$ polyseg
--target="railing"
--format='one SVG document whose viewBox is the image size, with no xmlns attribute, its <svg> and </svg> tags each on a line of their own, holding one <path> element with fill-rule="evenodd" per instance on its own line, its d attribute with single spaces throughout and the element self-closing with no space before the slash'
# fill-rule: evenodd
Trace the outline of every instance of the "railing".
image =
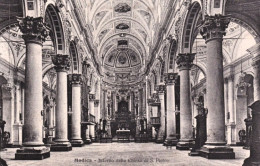
<svg viewBox="0 0 260 166">
<path fill-rule="evenodd" d="M 160 125 L 160 117 L 151 117 L 150 119 L 151 121 L 151 125 L 155 126 L 156 125 Z"/>
</svg>

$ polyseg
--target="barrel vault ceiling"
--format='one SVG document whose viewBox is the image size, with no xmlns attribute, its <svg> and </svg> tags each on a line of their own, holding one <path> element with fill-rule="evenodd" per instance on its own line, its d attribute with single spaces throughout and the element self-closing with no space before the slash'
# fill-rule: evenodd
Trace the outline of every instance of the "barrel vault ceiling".
<svg viewBox="0 0 260 166">
<path fill-rule="evenodd" d="M 87 0 L 87 7 L 86 11 L 87 15 L 86 19 L 88 28 L 90 32 L 92 40 L 97 51 L 97 59 L 101 64 L 104 75 L 104 81 L 111 83 L 123 84 L 141 81 L 142 77 L 140 77 L 146 65 L 150 59 L 150 53 L 158 37 L 158 31 L 165 20 L 167 13 L 169 10 L 169 3 L 174 2 L 167 0 Z"/>
</svg>

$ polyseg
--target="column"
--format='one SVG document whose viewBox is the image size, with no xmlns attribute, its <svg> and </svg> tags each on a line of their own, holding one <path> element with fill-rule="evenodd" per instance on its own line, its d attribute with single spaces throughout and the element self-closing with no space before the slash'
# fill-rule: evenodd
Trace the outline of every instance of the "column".
<svg viewBox="0 0 260 166">
<path fill-rule="evenodd" d="M 99 100 L 95 99 L 97 100 L 94 100 L 94 102 L 95 114 L 96 122 L 99 123 L 100 115 L 100 111 L 99 107 L 100 103 L 99 105 Z"/>
<path fill-rule="evenodd" d="M 158 136 L 156 142 L 157 143 L 163 143 L 165 138 L 165 126 L 166 128 L 165 123 L 165 85 L 158 85 L 157 90 L 158 92 L 161 105 L 160 106 L 160 115 L 161 115 L 160 117 L 161 125 L 158 132 Z"/>
<path fill-rule="evenodd" d="M 176 62 L 178 66 L 179 70 L 180 78 L 180 125 L 180 140 L 177 144 L 176 149 L 183 150 L 189 150 L 190 147 L 192 147 L 194 141 L 192 127 L 192 115 L 191 100 L 191 96 L 190 75 L 190 71 L 192 64 L 193 59 L 194 61 L 195 54 L 193 53 L 187 53 L 183 54 L 179 54 L 179 56 L 177 56 Z"/>
<path fill-rule="evenodd" d="M 128 102 L 129 100 L 128 106 L 129 104 L 129 110 L 131 113 L 132 107 L 132 103 L 131 105 L 132 102 L 131 91 L 129 93 L 129 98 Z"/>
<path fill-rule="evenodd" d="M 227 94 L 227 103 L 229 119 L 227 125 L 227 144 L 230 145 L 236 145 L 236 141 L 235 136 L 236 138 L 235 127 L 236 127 L 235 122 L 235 118 L 234 101 L 234 77 L 232 74 L 225 78 L 228 82 L 227 89 L 228 93 Z"/>
<path fill-rule="evenodd" d="M 95 95 L 93 94 L 89 94 L 89 119 L 90 117 L 95 118 L 94 113 L 94 105 Z M 91 125 L 89 125 L 89 135 L 91 139 L 92 142 L 96 141 L 95 140 L 95 122 L 94 120 L 96 119 L 91 119 Z"/>
<path fill-rule="evenodd" d="M 253 63 L 252 64 L 254 71 L 254 99 L 255 101 L 260 100 L 260 55 L 258 52 L 259 55 L 257 55 L 252 59 Z"/>
<path fill-rule="evenodd" d="M 83 142 L 81 136 L 81 91 L 82 79 L 81 74 L 72 74 L 71 76 L 70 74 L 70 79 L 72 86 L 72 118 L 71 135 L 71 139 L 70 141 L 73 147 L 79 147 L 83 146 Z"/>
<path fill-rule="evenodd" d="M 169 73 L 165 75 L 165 80 L 167 93 L 166 101 L 167 99 L 166 106 L 167 115 L 166 119 L 167 125 L 166 138 L 165 145 L 171 146 L 175 145 L 173 146 L 177 145 L 178 140 L 176 136 L 176 124 L 175 105 L 175 82 L 178 76 L 177 73 Z"/>
<path fill-rule="evenodd" d="M 47 27 L 43 22 L 43 18 L 41 17 L 35 18 L 27 16 L 27 17 L 19 20 L 19 28 L 23 34 L 22 36 L 25 41 L 26 48 L 25 79 L 25 99 L 24 122 L 24 133 L 23 148 L 17 150 L 15 155 L 15 159 L 21 159 L 25 160 L 32 159 L 42 159 L 50 157 L 50 152 L 48 148 L 44 146 L 43 142 L 42 131 L 42 123 L 41 111 L 43 110 L 42 81 L 42 45 L 48 35 L 48 31 Z M 37 147 L 37 150 L 34 148 Z"/>
<path fill-rule="evenodd" d="M 207 69 L 206 73 L 207 79 L 206 85 L 207 89 L 207 105 L 208 109 L 207 124 L 207 140 L 206 145 L 204 145 L 201 151 L 202 156 L 206 157 L 210 159 L 219 158 L 223 159 L 225 158 L 229 159 L 235 157 L 235 155 L 232 148 L 225 147 L 226 142 L 225 139 L 225 122 L 224 99 L 224 90 L 223 67 L 223 60 L 222 45 L 223 37 L 225 34 L 225 30 L 228 25 L 230 20 L 228 17 L 220 15 L 213 16 L 206 16 L 201 28 L 201 34 L 206 41 L 207 49 Z"/>
<path fill-rule="evenodd" d="M 22 127 L 23 125 L 21 124 L 20 117 L 21 110 L 22 106 L 21 101 L 22 97 L 21 99 L 22 94 L 20 82 L 19 81 L 15 81 L 16 83 L 14 91 L 15 89 L 15 117 L 13 137 L 13 145 L 17 146 L 21 146 L 22 144 Z"/>
<path fill-rule="evenodd" d="M 55 109 L 53 97 L 51 95 L 50 100 L 49 115 L 49 133 L 48 144 L 53 144 L 54 142 L 53 143 L 54 133 L 54 107 Z"/>
<path fill-rule="evenodd" d="M 65 55 L 57 54 L 58 55 L 52 57 L 53 64 L 55 65 L 55 69 L 57 73 L 57 78 L 56 85 L 57 83 L 56 92 L 56 123 L 55 144 L 51 146 L 51 151 L 68 151 L 72 150 L 72 148 L 71 144 L 68 139 L 68 113 L 67 92 L 67 72 L 69 69 L 71 62 L 69 55 Z"/>
<path fill-rule="evenodd" d="M 260 136 L 259 138 L 260 132 L 260 120 L 259 122 L 260 116 L 260 100 L 258 100 L 248 107 L 252 109 L 252 136 L 251 141 L 252 141 L 250 145 L 250 157 L 244 160 L 244 162 L 243 166 L 256 166 L 260 165 Z"/>
</svg>

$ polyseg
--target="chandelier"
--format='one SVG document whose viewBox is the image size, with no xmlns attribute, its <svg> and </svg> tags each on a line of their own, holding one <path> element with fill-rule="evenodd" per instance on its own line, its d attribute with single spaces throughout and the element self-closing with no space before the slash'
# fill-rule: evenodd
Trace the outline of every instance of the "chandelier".
<svg viewBox="0 0 260 166">
<path fill-rule="evenodd" d="M 239 90 L 243 93 L 246 88 L 251 86 L 251 84 L 246 82 L 245 79 L 246 73 L 242 71 L 242 64 L 243 62 L 241 58 L 241 72 L 240 70 L 241 74 L 239 77 L 239 82 L 236 86 L 236 87 L 241 89 Z"/>
<path fill-rule="evenodd" d="M 239 82 L 237 85 L 237 88 L 240 88 L 241 92 L 245 92 L 243 91 L 246 90 L 246 88 L 251 86 L 251 84 L 246 82 L 245 79 L 246 73 L 245 72 L 241 72 L 241 74 L 239 78 L 240 81 Z"/>
</svg>

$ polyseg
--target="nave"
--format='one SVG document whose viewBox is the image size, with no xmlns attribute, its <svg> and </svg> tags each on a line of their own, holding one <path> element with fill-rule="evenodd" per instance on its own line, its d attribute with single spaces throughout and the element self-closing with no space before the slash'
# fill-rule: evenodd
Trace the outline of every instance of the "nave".
<svg viewBox="0 0 260 166">
<path fill-rule="evenodd" d="M 159 144 L 151 143 L 118 143 L 106 144 L 94 143 L 92 144 L 81 148 L 75 147 L 73 151 L 65 152 L 51 152 L 52 157 L 44 160 L 39 161 L 35 161 L 28 160 L 26 161 L 14 160 L 13 157 L 16 149 L 9 149 L 5 152 L 1 152 L 1 157 L 4 158 L 9 166 L 20 166 L 22 161 L 22 165 L 27 166 L 60 166 L 58 165 L 67 166 L 123 166 L 138 166 L 142 165 L 147 166 L 156 166 L 160 165 L 165 166 L 182 166 L 186 165 L 191 166 L 218 166 L 222 165 L 231 166 L 235 166 L 242 165 L 244 159 L 249 155 L 249 151 L 243 151 L 241 147 L 235 147 L 234 150 L 236 154 L 236 159 L 232 160 L 210 160 L 203 158 L 197 156 L 191 157 L 187 155 L 187 151 L 179 151 L 174 148 L 170 149 L 167 149 Z"/>
<path fill-rule="evenodd" d="M 142 145 L 163 150 L 167 148 L 172 157 L 170 164 L 184 159 L 201 158 L 210 164 L 216 162 L 233 162 L 245 160 L 237 165 L 251 166 L 260 165 L 260 28 L 259 24 L 260 12 L 260 0 L 254 0 L 22 0 L 0 0 L 0 153 L 7 154 L 13 152 L 9 162 L 14 160 L 21 165 L 32 160 L 40 163 L 45 160 L 55 161 L 56 155 L 78 153 L 92 147 L 117 147 L 122 145 L 121 150 L 131 145 L 142 151 Z M 110 153 L 110 148 L 104 148 L 101 153 Z M 187 155 L 177 157 L 178 153 Z M 242 158 L 239 154 L 246 154 Z"/>
</svg>

